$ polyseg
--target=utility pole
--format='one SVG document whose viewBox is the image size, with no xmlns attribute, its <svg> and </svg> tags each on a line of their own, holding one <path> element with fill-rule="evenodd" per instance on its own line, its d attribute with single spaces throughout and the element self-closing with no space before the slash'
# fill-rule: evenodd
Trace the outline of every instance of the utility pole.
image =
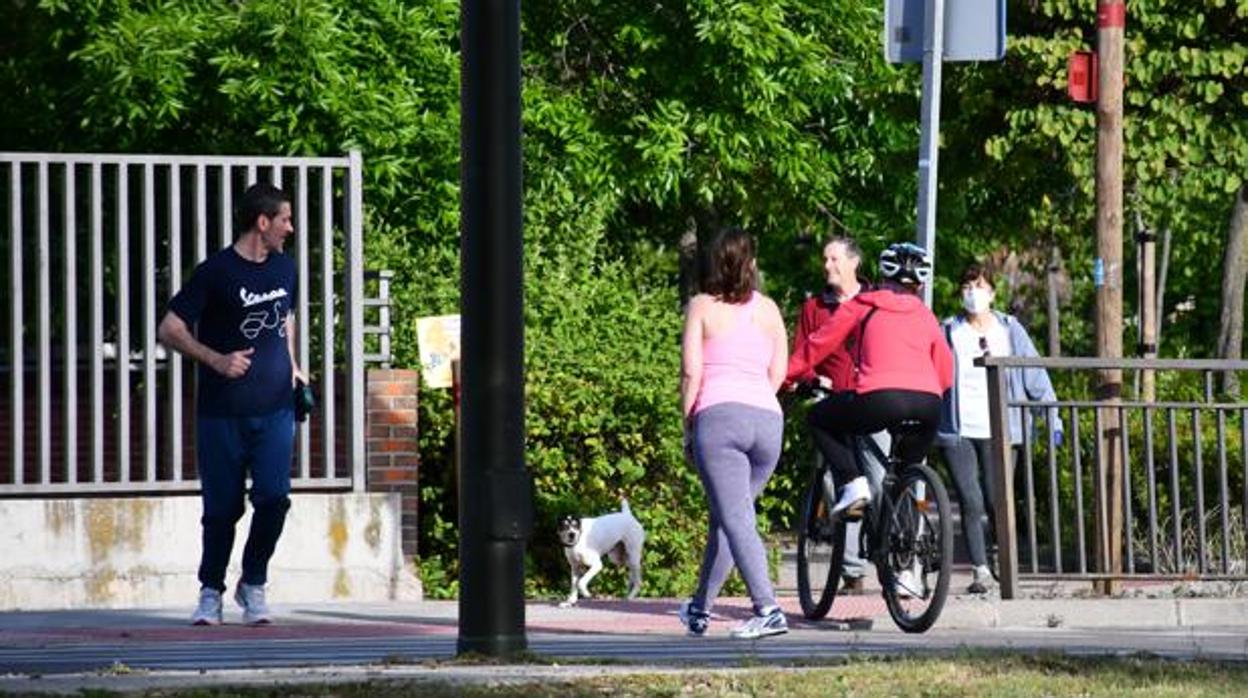
<svg viewBox="0 0 1248 698">
<path fill-rule="evenodd" d="M 525 650 L 524 559 L 526 542 L 532 530 L 532 484 L 524 461 L 523 282 L 520 59 L 520 0 L 461 0 L 461 236 L 462 380 L 460 438 L 458 445 L 459 484 L 460 568 L 458 652 L 510 657 Z"/>
<path fill-rule="evenodd" d="M 1123 147 L 1123 77 L 1126 6 L 1124 0 L 1098 0 L 1097 11 L 1099 67 L 1098 75 L 1096 196 L 1097 206 L 1097 256 L 1094 262 L 1094 282 L 1096 289 L 1096 337 L 1099 358 L 1122 358 L 1122 322 L 1123 196 L 1122 173 Z M 1100 412 L 1097 502 L 1098 523 L 1097 550 L 1102 572 L 1112 574 L 1122 571 L 1123 505 L 1123 466 L 1121 448 L 1122 428 L 1117 407 L 1122 393 L 1122 369 L 1100 370 L 1097 395 L 1106 405 Z M 1117 587 L 1116 580 L 1106 578 L 1099 586 L 1101 593 L 1112 594 Z"/>
</svg>

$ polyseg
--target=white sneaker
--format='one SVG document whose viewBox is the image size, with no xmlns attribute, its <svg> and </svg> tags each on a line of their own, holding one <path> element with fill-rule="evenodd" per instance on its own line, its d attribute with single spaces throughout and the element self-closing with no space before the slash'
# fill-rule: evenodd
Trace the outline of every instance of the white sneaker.
<svg viewBox="0 0 1248 698">
<path fill-rule="evenodd" d="M 986 594 L 993 585 L 993 579 L 990 568 L 985 565 L 973 567 L 972 571 L 973 579 L 967 590 L 970 594 Z"/>
<path fill-rule="evenodd" d="M 859 476 L 848 483 L 843 487 L 840 497 L 829 513 L 832 518 L 843 515 L 850 516 L 861 514 L 861 510 L 866 504 L 870 497 L 870 489 L 867 479 L 863 476 Z"/>
<path fill-rule="evenodd" d="M 923 597 L 926 593 L 920 560 L 916 560 L 911 567 L 903 570 L 897 576 L 895 582 L 896 597 L 906 599 Z"/>
<path fill-rule="evenodd" d="M 200 591 L 199 601 L 197 607 L 192 616 L 191 621 L 192 625 L 200 626 L 213 625 L 220 625 L 223 620 L 223 604 L 221 592 L 213 588 L 203 587 Z"/>
<path fill-rule="evenodd" d="M 742 639 L 754 639 L 788 633 L 786 617 L 779 607 L 774 607 L 759 616 L 758 613 L 729 632 L 732 637 Z"/>
<path fill-rule="evenodd" d="M 271 623 L 271 614 L 265 599 L 265 587 L 261 585 L 252 585 L 239 582 L 233 599 L 244 609 L 243 622 L 248 625 L 258 625 Z"/>
</svg>

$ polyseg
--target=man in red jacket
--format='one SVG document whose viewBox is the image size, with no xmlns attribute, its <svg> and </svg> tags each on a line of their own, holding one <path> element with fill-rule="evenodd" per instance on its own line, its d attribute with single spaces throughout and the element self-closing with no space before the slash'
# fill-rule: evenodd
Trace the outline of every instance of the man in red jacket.
<svg viewBox="0 0 1248 698">
<path fill-rule="evenodd" d="M 869 284 L 859 276 L 862 253 L 856 242 L 850 238 L 834 236 L 829 239 L 823 249 L 826 286 L 822 292 L 808 298 L 803 305 L 798 319 L 793 354 L 801 351 L 809 342 L 810 336 L 832 319 L 840 306 L 864 290 L 870 290 Z M 836 393 L 853 392 L 855 375 L 853 359 L 846 346 L 828 355 L 824 360 L 803 375 L 792 378 L 804 382 L 817 381 L 822 387 Z M 840 594 L 863 592 L 866 564 L 859 554 L 859 522 L 850 522 L 847 527 L 841 572 L 842 582 Z M 811 430 L 812 436 L 817 441 L 829 438 L 822 430 Z M 823 445 L 819 445 L 820 453 L 826 449 Z"/>
<path fill-rule="evenodd" d="M 953 383 L 953 359 L 937 320 L 918 294 L 931 277 L 931 258 L 924 249 L 910 243 L 894 243 L 880 255 L 880 289 L 861 293 L 843 304 L 791 356 L 785 381 L 797 381 L 852 341 L 856 344 L 851 354 L 855 375 L 853 392 L 814 405 L 807 418 L 838 483 L 846 483 L 830 514 L 852 516 L 859 513 L 871 495 L 867 480 L 860 471 L 853 452 L 853 435 L 874 433 L 908 419 L 917 421 L 925 427 L 915 447 L 927 448 L 934 439 L 940 421 L 941 396 Z"/>
<path fill-rule="evenodd" d="M 803 350 L 812 334 L 829 321 L 840 306 L 863 290 L 870 290 L 863 279 L 859 278 L 858 273 L 862 255 L 859 247 L 852 239 L 843 237 L 832 237 L 823 248 L 826 287 L 822 292 L 807 299 L 802 306 L 798 320 L 793 354 Z M 835 392 L 852 391 L 854 387 L 854 364 L 849 352 L 845 347 L 833 352 L 801 376 L 791 376 L 791 379 L 804 382 L 818 380 L 821 386 Z"/>
</svg>

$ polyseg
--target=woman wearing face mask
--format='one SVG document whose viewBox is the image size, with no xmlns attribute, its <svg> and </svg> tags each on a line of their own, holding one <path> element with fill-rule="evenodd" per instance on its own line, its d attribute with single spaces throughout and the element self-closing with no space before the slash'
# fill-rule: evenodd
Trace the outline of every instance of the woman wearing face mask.
<svg viewBox="0 0 1248 698">
<path fill-rule="evenodd" d="M 974 365 L 975 359 L 984 355 L 1033 357 L 1039 355 L 1025 328 L 1015 317 L 991 308 L 995 293 L 992 273 L 985 267 L 973 262 L 961 273 L 962 312 L 944 321 L 943 330 L 954 356 L 954 385 L 944 398 L 938 442 L 949 466 L 961 505 L 962 527 L 973 566 L 973 579 L 967 592 L 985 594 L 994 580 L 987 563 L 986 544 L 991 535 L 994 512 L 991 496 L 994 491 L 986 369 Z M 1008 400 L 1057 400 L 1049 376 L 1043 368 L 1022 368 L 1007 371 Z M 1011 409 L 1008 416 L 1010 443 L 1016 446 L 1022 442 L 1024 424 L 1021 409 Z M 1054 431 L 1060 439 L 1060 422 Z"/>
</svg>

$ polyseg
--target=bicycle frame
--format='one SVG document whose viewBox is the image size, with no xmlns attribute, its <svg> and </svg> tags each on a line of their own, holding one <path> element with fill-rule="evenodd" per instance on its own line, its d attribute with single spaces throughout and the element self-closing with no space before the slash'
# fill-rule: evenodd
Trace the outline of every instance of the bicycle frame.
<svg viewBox="0 0 1248 698">
<path fill-rule="evenodd" d="M 888 432 L 853 437 L 853 451 L 860 471 L 867 480 L 871 494 L 856 530 L 843 520 L 839 528 L 828 513 L 838 499 L 837 485 L 828 464 L 820 459 L 816 466 L 816 478 L 805 494 L 798 540 L 798 584 L 803 613 L 813 621 L 825 616 L 836 594 L 837 574 L 842 562 L 854 555 L 850 540 L 856 539 L 857 556 L 874 564 L 891 617 L 904 632 L 924 632 L 938 619 L 947 594 L 952 557 L 952 536 L 947 493 L 939 475 L 921 461 L 913 463 L 892 457 L 892 435 Z M 838 530 L 845 540 L 832 543 L 833 566 L 825 573 L 810 570 L 810 546 L 826 545 Z M 938 519 L 928 520 L 928 511 L 938 512 Z M 907 603 L 905 599 L 918 599 L 918 606 Z M 910 507 L 910 499 L 923 504 Z M 934 585 L 928 576 L 935 571 Z M 897 490 L 905 482 L 905 492 Z"/>
<path fill-rule="evenodd" d="M 863 528 L 859 529 L 861 538 L 863 532 L 867 533 L 867 540 L 872 543 L 877 536 L 882 499 L 885 482 L 890 472 L 888 455 L 891 444 L 891 435 L 885 430 L 868 435 L 855 436 L 855 457 L 861 471 L 868 480 L 871 493 L 871 498 L 863 518 Z M 823 466 L 823 494 L 829 508 L 833 506 L 837 500 L 835 476 L 825 462 Z M 860 539 L 859 554 L 874 562 L 874 550 L 872 546 L 862 548 Z"/>
</svg>

